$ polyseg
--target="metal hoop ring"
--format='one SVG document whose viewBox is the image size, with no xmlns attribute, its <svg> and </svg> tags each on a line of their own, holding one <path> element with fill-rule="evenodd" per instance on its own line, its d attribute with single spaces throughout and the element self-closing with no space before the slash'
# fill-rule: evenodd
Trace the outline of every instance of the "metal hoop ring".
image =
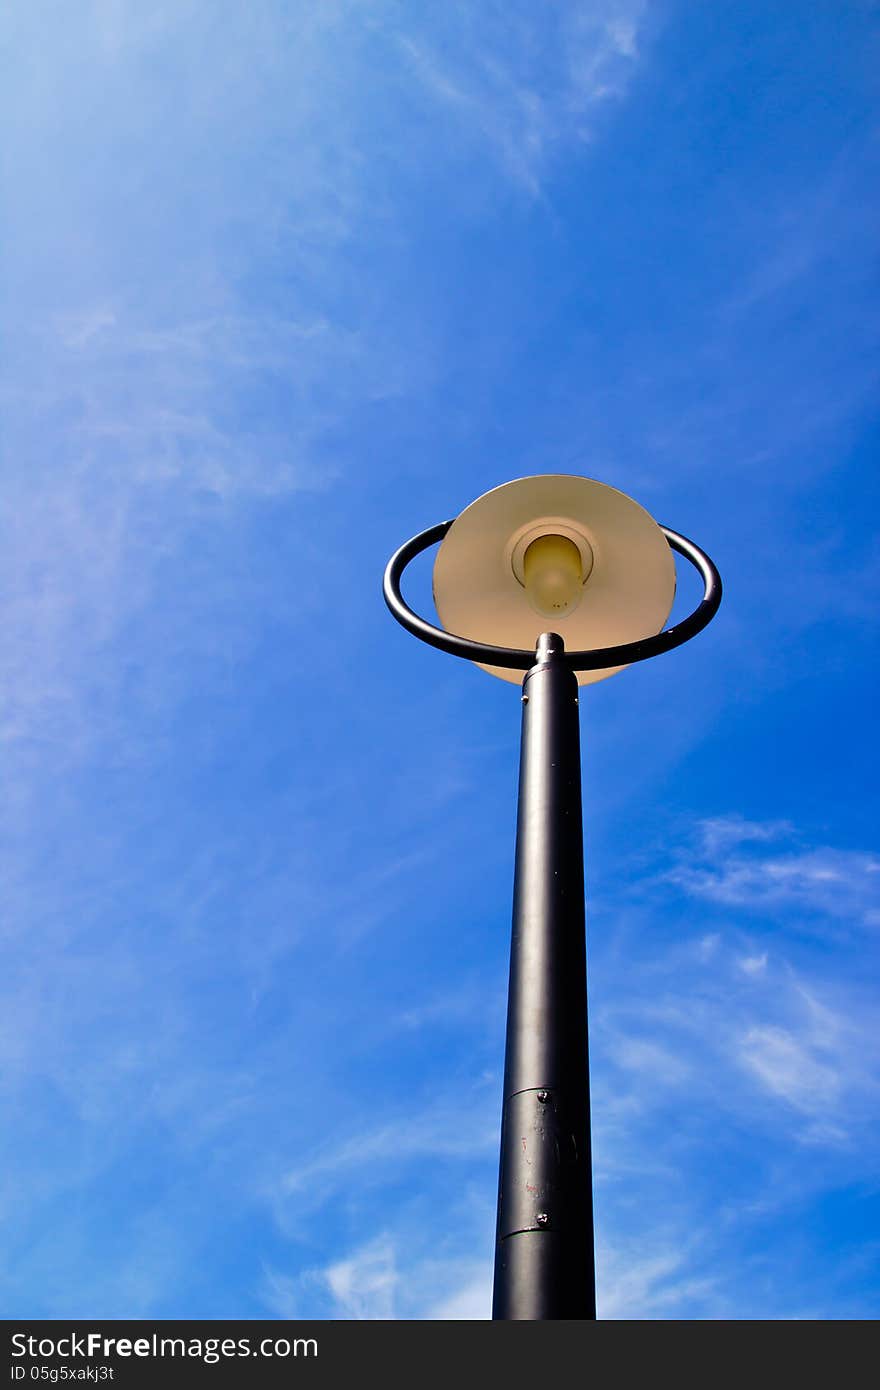
<svg viewBox="0 0 880 1390">
<path fill-rule="evenodd" d="M 653 636 L 616 646 L 584 651 L 564 651 L 561 658 L 572 671 L 598 670 L 631 664 L 663 653 L 681 645 L 705 628 L 717 612 L 722 596 L 722 584 L 719 572 L 710 558 L 694 542 L 661 525 L 662 531 L 670 547 L 692 563 L 703 579 L 705 593 L 697 608 L 685 619 Z M 445 537 L 454 521 L 450 520 L 434 526 L 415 536 L 398 549 L 389 561 L 384 574 L 383 591 L 386 604 L 397 621 L 414 636 L 439 650 L 475 662 L 509 669 L 528 670 L 535 664 L 535 652 L 480 643 L 450 633 L 427 622 L 410 609 L 402 597 L 400 586 L 404 570 L 417 555 Z"/>
</svg>

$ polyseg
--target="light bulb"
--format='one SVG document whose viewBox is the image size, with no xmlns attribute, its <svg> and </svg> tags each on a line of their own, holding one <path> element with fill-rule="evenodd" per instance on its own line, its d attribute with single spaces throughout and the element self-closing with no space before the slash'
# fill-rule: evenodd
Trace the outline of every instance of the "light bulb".
<svg viewBox="0 0 880 1390">
<path fill-rule="evenodd" d="M 532 541 L 526 550 L 523 559 L 524 586 L 531 606 L 541 615 L 549 618 L 565 616 L 577 607 L 582 597 L 584 578 L 581 554 L 576 544 L 567 537 L 557 534 L 545 534 Z"/>
</svg>

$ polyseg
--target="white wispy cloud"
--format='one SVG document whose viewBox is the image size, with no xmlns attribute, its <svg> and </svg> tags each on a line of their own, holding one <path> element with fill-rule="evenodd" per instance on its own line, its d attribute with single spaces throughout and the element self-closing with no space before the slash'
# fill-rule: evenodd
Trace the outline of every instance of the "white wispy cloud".
<svg viewBox="0 0 880 1390">
<path fill-rule="evenodd" d="M 616 1065 L 627 1071 L 638 1073 L 641 1079 L 662 1086 L 676 1086 L 685 1082 L 691 1071 L 690 1063 L 681 1055 L 677 1055 L 658 1042 L 647 1038 L 624 1034 L 609 1043 L 609 1053 Z"/>
<path fill-rule="evenodd" d="M 880 919 L 880 856 L 870 851 L 819 846 L 769 853 L 763 847 L 794 836 L 787 823 L 753 823 L 734 817 L 709 820 L 702 824 L 699 845 L 685 850 L 677 867 L 667 875 L 668 881 L 694 896 L 727 906 L 756 910 L 795 909 L 847 920 L 854 925 L 875 925 Z"/>
<path fill-rule="evenodd" d="M 804 920 L 810 918 L 808 939 L 838 939 L 844 924 L 861 932 L 873 923 L 880 863 L 870 852 L 805 847 L 795 827 L 784 821 L 753 822 L 734 816 L 708 819 L 681 852 L 676 868 L 652 886 L 682 891 L 706 904 L 706 915 L 724 924 L 708 932 L 698 917 L 699 937 L 639 956 L 639 975 L 618 980 L 615 1006 L 600 1007 L 593 1020 L 593 1054 L 596 1070 L 598 1132 L 622 1154 L 629 1135 L 650 1115 L 664 1113 L 683 1093 L 699 1094 L 708 1110 L 719 1108 L 775 1134 L 818 1146 L 854 1145 L 863 1136 L 880 1083 L 880 1057 L 873 1034 L 867 986 L 849 973 L 842 958 L 833 977 L 823 975 L 804 942 Z M 659 1170 L 665 1163 L 662 1150 L 655 1155 Z"/>
<path fill-rule="evenodd" d="M 391 1123 L 349 1136 L 340 1142 L 322 1147 L 304 1163 L 286 1171 L 278 1177 L 274 1193 L 280 1202 L 294 1201 L 299 1209 L 305 1200 L 311 1205 L 322 1205 L 356 1170 L 362 1183 L 384 1182 L 390 1168 L 400 1169 L 417 1160 L 468 1161 L 494 1153 L 497 1143 L 498 1118 L 495 1112 L 495 1087 L 483 1085 L 468 1086 L 469 1104 L 460 1093 L 455 1099 L 444 1098 L 427 1108 L 408 1113 Z"/>
<path fill-rule="evenodd" d="M 395 1290 L 399 1277 L 395 1268 L 394 1254 L 389 1241 L 381 1240 L 359 1250 L 355 1256 L 335 1262 L 326 1269 L 325 1276 L 329 1289 L 344 1317 L 357 1319 L 390 1319 L 393 1315 Z"/>
<path fill-rule="evenodd" d="M 809 954 L 795 967 L 786 956 L 786 938 L 778 933 L 771 948 L 742 950 L 747 934 L 726 904 L 726 929 L 712 934 L 710 951 L 680 941 L 630 942 L 612 983 L 603 969 L 592 971 L 591 1071 L 600 1317 L 791 1317 L 817 1306 L 810 1271 L 772 1245 L 759 1258 L 746 1252 L 764 1248 L 763 1230 L 770 1221 L 778 1233 L 805 1204 L 818 1204 L 844 1173 L 859 1183 L 877 1166 L 876 1108 L 880 1087 L 880 1062 L 870 991 L 838 969 L 832 981 Z"/>
<path fill-rule="evenodd" d="M 702 852 L 708 857 L 736 846 L 752 843 L 771 843 L 790 836 L 793 828 L 789 821 L 753 822 L 736 813 L 730 815 L 703 819 L 697 826 L 697 838 Z"/>
<path fill-rule="evenodd" d="M 529 5 L 513 3 L 476 7 L 456 2 L 435 11 L 431 23 L 417 32 L 402 31 L 398 42 L 415 78 L 428 95 L 447 107 L 457 122 L 458 139 L 466 142 L 476 134 L 512 179 L 532 194 L 539 194 L 545 174 L 562 145 L 591 140 L 593 114 L 603 104 L 624 94 L 639 57 L 639 36 L 646 8 L 642 0 L 588 0 L 537 15 Z"/>
<path fill-rule="evenodd" d="M 429 1320 L 485 1320 L 490 1317 L 492 1304 L 492 1273 L 487 1260 L 462 1265 L 456 1273 L 454 1290 L 428 1306 L 422 1316 Z"/>
<path fill-rule="evenodd" d="M 737 962 L 739 969 L 748 975 L 756 975 L 761 973 L 766 970 L 768 958 L 767 952 L 764 952 L 759 955 L 743 956 Z"/>
<path fill-rule="evenodd" d="M 19 131 L 9 172 L 17 187 L 5 233 L 11 288 L 3 309 L 18 349 L 4 360 L 0 390 L 4 414 L 4 508 L 0 568 L 3 591 L 0 729 L 16 746 L 49 747 L 64 765 L 98 737 L 122 747 L 124 665 L 116 641 L 132 622 L 161 606 L 161 575 L 186 563 L 194 526 L 213 530 L 228 558 L 246 507 L 330 488 L 342 465 L 331 436 L 354 408 L 397 388 L 406 364 L 365 328 L 363 304 L 343 313 L 326 292 L 342 274 L 335 254 L 369 205 L 348 136 L 357 97 L 332 102 L 337 6 L 262 7 L 214 25 L 204 4 L 158 4 L 146 16 L 128 3 L 81 5 L 71 32 L 49 33 L 40 6 L 20 15 L 16 37 L 38 66 L 33 82 L 11 72 L 4 96 Z M 168 708 L 182 695 L 174 670 L 210 629 L 234 661 L 237 641 L 228 626 L 202 622 L 180 584 L 176 606 L 178 651 L 140 645 L 152 694 Z M 290 274 L 283 293 L 258 305 L 241 282 L 267 256 L 281 256 Z M 168 102 L 155 74 L 168 60 L 170 90 L 182 79 L 185 102 Z M 219 564 L 210 577 L 215 605 L 229 579 Z M 290 54 L 283 76 L 272 55 Z M 252 144 L 272 153 L 251 158 Z"/>
<path fill-rule="evenodd" d="M 822 1113 L 837 1103 L 841 1082 L 835 1066 L 823 1060 L 808 1040 L 800 1038 L 784 1028 L 764 1025 L 750 1028 L 742 1039 L 740 1054 L 742 1061 L 768 1090 L 797 1108 L 812 1113 Z"/>
<path fill-rule="evenodd" d="M 597 1291 L 597 1314 L 602 1319 L 616 1320 L 712 1316 L 719 1303 L 717 1277 L 693 1273 L 692 1251 L 680 1231 L 661 1239 L 654 1232 L 638 1241 L 626 1238 L 612 1244 L 602 1240 L 597 1249 L 597 1265 L 602 1274 Z"/>
<path fill-rule="evenodd" d="M 768 1094 L 783 1101 L 793 1113 L 802 1115 L 810 1122 L 797 1131 L 799 1139 L 812 1145 L 850 1145 L 856 1134 L 864 1132 L 880 1089 L 880 1052 L 855 991 L 848 1000 L 845 993 L 836 1007 L 821 997 L 821 986 L 792 977 L 783 999 L 784 1007 L 773 1021 L 753 1022 L 737 1038 L 736 1055 L 741 1066 L 753 1075 Z"/>
<path fill-rule="evenodd" d="M 261 1297 L 279 1318 L 302 1318 L 304 1304 L 319 1308 L 322 1318 L 349 1320 L 485 1320 L 491 1316 L 492 1286 L 491 1250 L 480 1257 L 432 1253 L 413 1237 L 414 1232 L 397 1233 L 388 1230 L 325 1264 L 310 1266 L 293 1275 L 266 1268 Z"/>
<path fill-rule="evenodd" d="M 310 1308 L 309 1316 L 337 1320 L 386 1320 L 395 1318 L 400 1279 L 393 1242 L 387 1234 L 382 1234 L 343 1257 L 324 1265 L 311 1266 L 294 1275 L 288 1275 L 270 1267 L 265 1268 L 261 1297 L 275 1315 L 286 1320 L 296 1320 L 305 1316 L 304 1307 Z"/>
</svg>

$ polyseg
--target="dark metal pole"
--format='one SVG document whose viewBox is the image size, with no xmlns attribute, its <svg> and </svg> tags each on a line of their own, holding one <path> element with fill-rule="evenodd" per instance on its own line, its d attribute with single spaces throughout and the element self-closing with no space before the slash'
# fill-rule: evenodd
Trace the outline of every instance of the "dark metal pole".
<svg viewBox="0 0 880 1390">
<path fill-rule="evenodd" d="M 547 632 L 538 640 L 536 662 L 523 681 L 523 713 L 513 918 L 496 1247 L 493 1316 L 494 1320 L 595 1319 L 595 1302 L 587 1029 L 583 852 L 577 679 L 563 662 L 563 640 Z"/>
</svg>

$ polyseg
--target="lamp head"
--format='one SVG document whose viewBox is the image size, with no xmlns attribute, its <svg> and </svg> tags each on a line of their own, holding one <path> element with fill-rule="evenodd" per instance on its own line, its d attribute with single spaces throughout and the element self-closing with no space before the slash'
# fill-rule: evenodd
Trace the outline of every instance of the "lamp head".
<svg viewBox="0 0 880 1390">
<path fill-rule="evenodd" d="M 530 477 L 502 485 L 477 499 L 455 519 L 438 550 L 433 575 L 434 600 L 441 623 L 450 632 L 487 644 L 524 648 L 534 647 L 540 633 L 550 625 L 561 633 L 568 650 L 587 650 L 626 643 L 659 633 L 669 615 L 676 590 L 673 554 L 659 526 L 640 505 L 616 489 L 587 478 L 555 474 Z M 578 673 L 580 684 L 602 680 L 623 667 Z M 486 665 L 482 668 L 504 680 L 521 683 L 520 672 Z"/>
</svg>

